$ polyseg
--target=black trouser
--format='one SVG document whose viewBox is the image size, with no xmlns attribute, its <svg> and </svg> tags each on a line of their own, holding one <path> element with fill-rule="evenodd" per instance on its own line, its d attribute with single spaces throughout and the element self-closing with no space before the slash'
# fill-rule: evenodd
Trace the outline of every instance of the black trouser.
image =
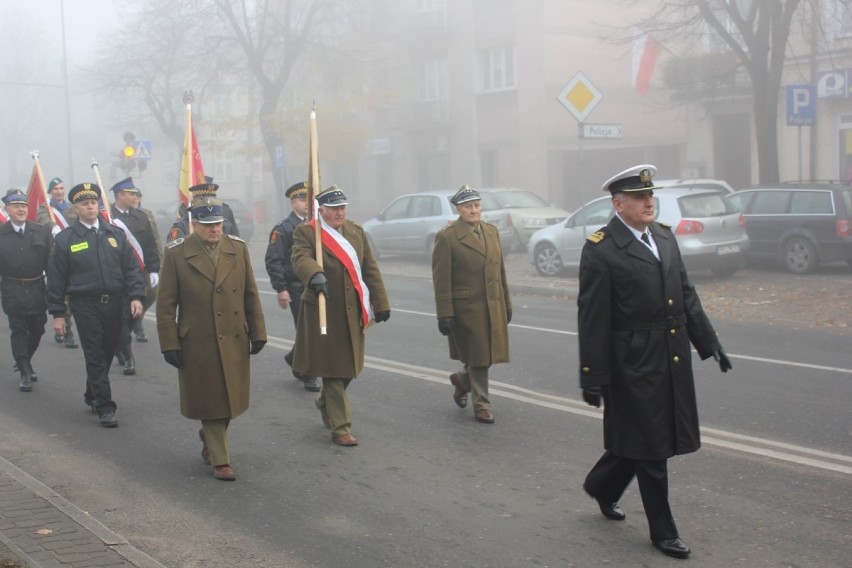
<svg viewBox="0 0 852 568">
<path fill-rule="evenodd" d="M 607 450 L 587 475 L 584 485 L 585 490 L 594 497 L 606 503 L 618 502 L 628 485 L 636 475 L 649 527 L 651 540 L 658 540 L 680 538 L 672 515 L 668 499 L 667 460 L 633 460 L 616 456 Z"/>
<path fill-rule="evenodd" d="M 109 373 L 110 367 L 121 337 L 123 313 L 128 309 L 126 297 L 115 295 L 94 296 L 72 296 L 70 300 L 71 311 L 75 319 L 85 359 L 87 375 L 85 398 L 94 402 L 96 412 L 101 415 L 107 412 L 114 412 L 117 407 L 116 403 L 112 400 Z"/>
<path fill-rule="evenodd" d="M 149 273 L 145 272 L 144 275 L 146 279 L 146 298 L 143 304 L 143 316 L 156 301 L 156 293 L 157 289 L 156 287 L 152 288 L 149 284 Z M 142 332 L 144 332 L 143 318 L 141 315 L 140 318 L 132 319 L 131 326 L 132 331 L 137 335 Z"/>
<path fill-rule="evenodd" d="M 298 319 L 301 303 L 301 296 L 305 288 L 293 286 L 288 289 L 290 296 L 290 303 L 289 307 L 294 321 L 294 328 L 298 329 Z M 295 341 L 294 344 L 287 355 L 288 358 L 292 357 L 295 347 Z"/>
<path fill-rule="evenodd" d="M 7 315 L 11 334 L 11 347 L 13 358 L 16 362 L 21 359 L 29 360 L 35 352 L 39 345 L 41 338 L 45 331 L 45 325 L 47 321 L 47 315 L 45 311 L 40 313 L 27 315 Z"/>
</svg>

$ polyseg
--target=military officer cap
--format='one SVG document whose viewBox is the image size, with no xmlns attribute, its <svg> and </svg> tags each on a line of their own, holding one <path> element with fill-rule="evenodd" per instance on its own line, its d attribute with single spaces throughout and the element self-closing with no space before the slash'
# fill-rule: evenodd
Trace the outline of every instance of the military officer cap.
<svg viewBox="0 0 852 568">
<path fill-rule="evenodd" d="M 64 182 L 58 177 L 53 177 L 48 184 L 48 191 L 52 191 L 55 186 Z"/>
<path fill-rule="evenodd" d="M 2 199 L 5 205 L 9 205 L 15 203 L 27 204 L 28 200 L 27 196 L 22 190 L 18 189 L 9 189 L 6 194 Z"/>
<path fill-rule="evenodd" d="M 285 196 L 290 199 L 303 197 L 307 197 L 307 188 L 305 182 L 299 182 L 289 187 L 285 192 Z"/>
<path fill-rule="evenodd" d="M 98 200 L 101 196 L 101 190 L 97 184 L 85 182 L 87 183 L 82 183 L 75 186 L 70 190 L 68 195 L 69 201 L 73 204 L 85 199 L 93 199 Z"/>
<path fill-rule="evenodd" d="M 480 200 L 481 198 L 479 192 L 465 184 L 453 195 L 453 196 L 450 200 L 453 205 L 457 206 L 471 201 Z"/>
<path fill-rule="evenodd" d="M 193 198 L 204 196 L 216 196 L 219 186 L 213 183 L 204 183 L 189 187 L 188 191 L 192 194 Z"/>
<path fill-rule="evenodd" d="M 223 211 L 223 202 L 218 199 L 210 197 L 205 197 L 199 202 L 194 204 L 191 208 L 192 216 L 192 220 L 204 224 L 212 224 L 222 222 L 224 218 Z"/>
<path fill-rule="evenodd" d="M 653 183 L 653 178 L 657 170 L 655 166 L 647 164 L 632 167 L 625 170 L 607 180 L 602 186 L 603 192 L 609 192 L 613 195 L 620 192 L 632 192 L 645 191 L 657 189 Z"/>
<path fill-rule="evenodd" d="M 348 204 L 347 198 L 343 191 L 335 185 L 333 185 L 318 194 L 316 198 L 319 206 L 334 207 L 344 206 Z"/>
<path fill-rule="evenodd" d="M 116 194 L 122 191 L 126 191 L 140 193 L 139 189 L 135 187 L 134 183 L 131 177 L 129 177 L 116 183 L 110 190 Z"/>
</svg>

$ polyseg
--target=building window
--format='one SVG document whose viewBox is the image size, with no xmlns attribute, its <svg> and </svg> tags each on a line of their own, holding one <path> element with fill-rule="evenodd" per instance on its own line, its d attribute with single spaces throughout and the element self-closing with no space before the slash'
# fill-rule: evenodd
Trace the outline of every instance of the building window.
<svg viewBox="0 0 852 568">
<path fill-rule="evenodd" d="M 852 36 L 852 0 L 828 0 L 823 6 L 824 15 L 823 18 L 823 24 L 827 39 L 831 41 Z"/>
<path fill-rule="evenodd" d="M 516 88 L 516 63 L 514 46 L 510 45 L 478 50 L 480 92 L 487 92 L 511 89 Z"/>
<path fill-rule="evenodd" d="M 231 152 L 226 150 L 216 150 L 214 153 L 214 181 L 219 184 L 223 182 L 230 182 L 234 181 L 234 173 L 233 156 Z"/>
<path fill-rule="evenodd" d="M 424 63 L 423 68 L 423 80 L 421 96 L 422 101 L 437 101 L 447 99 L 448 93 L 448 63 L 446 59 L 433 59 Z"/>
</svg>

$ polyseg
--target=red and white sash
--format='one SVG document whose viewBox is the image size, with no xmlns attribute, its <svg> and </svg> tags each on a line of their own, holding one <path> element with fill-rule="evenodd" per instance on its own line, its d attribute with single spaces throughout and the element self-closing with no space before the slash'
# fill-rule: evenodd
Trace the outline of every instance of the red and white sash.
<svg viewBox="0 0 852 568">
<path fill-rule="evenodd" d="M 68 222 L 62 214 L 56 207 L 50 206 L 51 207 L 54 219 L 54 225 L 51 231 L 54 237 L 58 234 L 58 232 L 67 228 L 68 226 Z"/>
<path fill-rule="evenodd" d="M 140 244 L 133 234 L 122 220 L 116 217 L 112 217 L 112 224 L 122 229 L 125 233 L 129 244 L 140 265 L 140 269 L 144 272 L 145 269 L 144 256 L 142 248 Z"/>
<path fill-rule="evenodd" d="M 366 329 L 374 316 L 370 300 L 370 292 L 362 277 L 360 262 L 353 246 L 343 236 L 339 231 L 335 230 L 319 218 L 321 222 L 321 243 L 344 267 L 356 291 L 361 305 L 362 322 L 362 328 Z M 314 218 L 308 223 L 315 228 Z"/>
</svg>

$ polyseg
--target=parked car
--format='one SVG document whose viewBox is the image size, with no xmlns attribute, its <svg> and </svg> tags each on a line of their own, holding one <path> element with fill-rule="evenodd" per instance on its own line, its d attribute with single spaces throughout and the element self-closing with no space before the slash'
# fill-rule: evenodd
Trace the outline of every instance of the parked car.
<svg viewBox="0 0 852 568">
<path fill-rule="evenodd" d="M 740 190 L 727 197 L 743 214 L 751 244 L 748 255 L 752 258 L 765 258 L 781 264 L 790 272 L 800 274 L 812 272 L 822 263 L 845 261 L 852 267 L 852 185 L 836 183 L 791 183 Z"/>
<path fill-rule="evenodd" d="M 676 187 L 696 189 L 711 189 L 731 194 L 734 190 L 726 181 L 718 179 L 692 178 L 684 178 L 680 179 L 672 179 L 654 180 L 655 187 Z"/>
<path fill-rule="evenodd" d="M 743 263 L 745 253 L 750 246 L 742 216 L 723 194 L 716 190 L 677 188 L 662 188 L 654 190 L 656 220 L 672 225 L 687 270 L 693 271 L 710 269 L 715 275 L 722 277 L 733 275 Z M 528 245 L 528 258 L 540 275 L 557 276 L 566 267 L 579 265 L 581 251 L 586 241 L 586 237 L 608 223 L 615 213 L 610 195 L 591 201 L 576 211 L 563 223 L 542 229 L 534 234 Z"/>
<path fill-rule="evenodd" d="M 435 237 L 438 231 L 458 218 L 458 213 L 449 200 L 457 190 L 438 190 L 407 194 L 396 198 L 378 214 L 363 225 L 373 251 L 377 257 L 383 254 L 420 254 L 431 255 Z M 513 227 L 507 226 L 507 215 L 497 212 L 487 211 L 484 197 L 482 219 L 497 226 L 504 251 L 517 246 L 516 233 Z"/>
<path fill-rule="evenodd" d="M 570 214 L 566 210 L 553 206 L 532 192 L 516 188 L 483 188 L 479 190 L 482 200 L 483 210 L 488 211 L 491 216 L 489 220 L 503 216 L 502 223 L 507 234 L 513 231 L 515 235 L 513 239 L 503 238 L 504 249 L 510 242 L 515 243 L 508 250 L 520 249 L 525 250 L 531 236 L 541 228 L 560 223 Z"/>
<path fill-rule="evenodd" d="M 255 230 L 254 216 L 243 202 L 237 199 L 229 198 L 221 198 L 232 210 L 240 234 L 240 238 L 247 242 L 250 242 Z M 169 231 L 177 219 L 177 214 L 179 206 L 179 201 L 170 202 L 165 208 L 155 211 L 155 219 L 160 233 L 166 240 Z"/>
</svg>

